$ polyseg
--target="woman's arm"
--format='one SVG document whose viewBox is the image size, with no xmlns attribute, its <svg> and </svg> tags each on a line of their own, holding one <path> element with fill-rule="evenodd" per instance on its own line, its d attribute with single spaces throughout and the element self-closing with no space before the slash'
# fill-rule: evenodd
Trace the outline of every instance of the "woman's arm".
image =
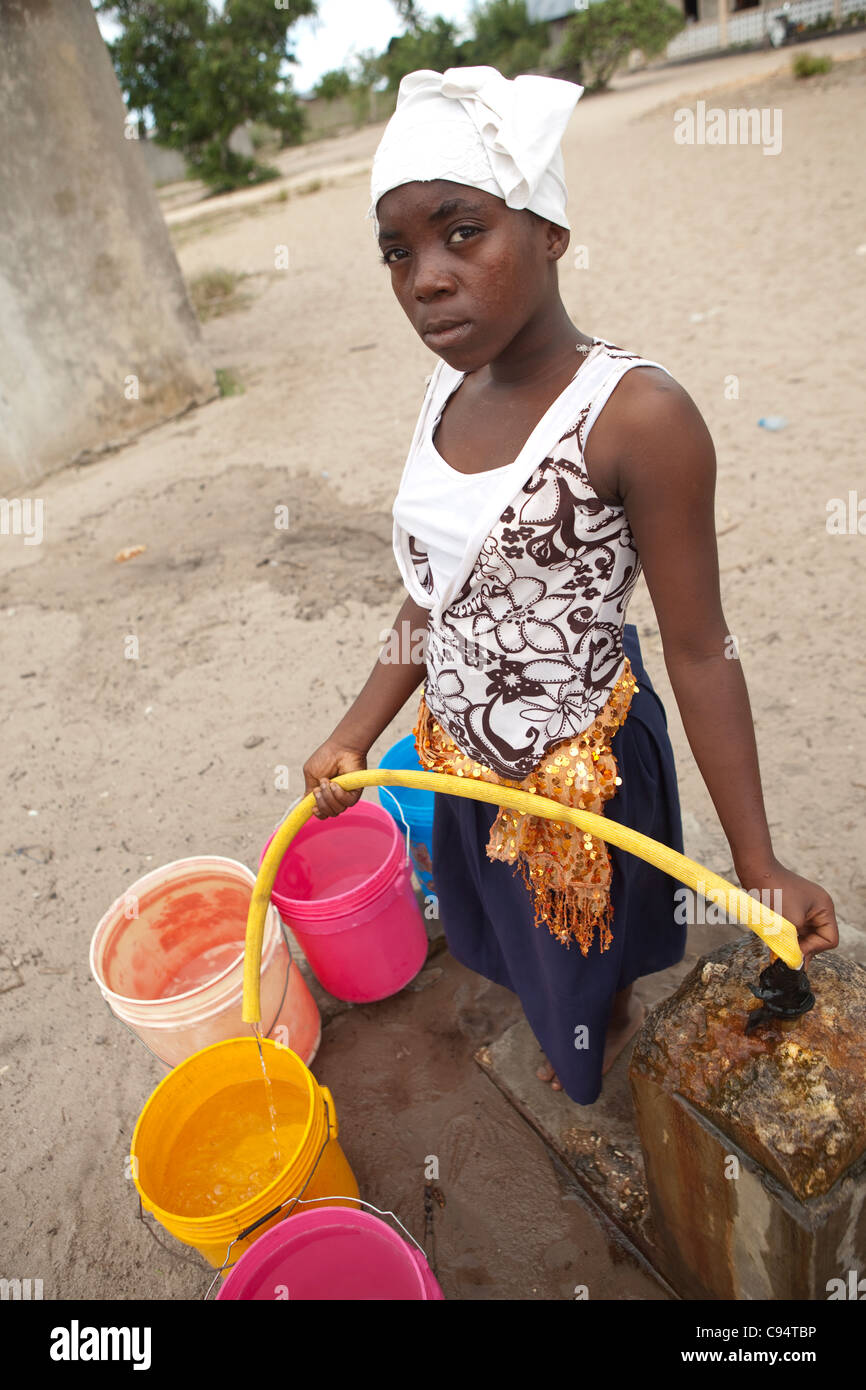
<svg viewBox="0 0 866 1390">
<path fill-rule="evenodd" d="M 365 768 L 368 750 L 400 710 L 424 677 L 426 669 L 426 639 L 429 611 L 407 596 L 396 617 L 390 633 L 361 692 L 325 742 L 311 756 L 303 767 L 306 791 L 315 793 L 319 818 L 336 815 L 358 800 L 362 791 L 348 792 L 339 787 L 331 787 L 328 779 L 346 772 Z"/>
<path fill-rule="evenodd" d="M 617 437 L 621 442 L 615 465 L 617 486 L 635 542 L 658 620 L 666 664 L 687 737 L 729 843 L 737 874 L 744 889 L 782 889 L 782 913 L 801 930 L 800 945 L 805 955 L 838 944 L 838 930 L 831 900 L 824 890 L 788 870 L 775 858 L 765 811 L 749 697 L 735 642 L 722 611 L 714 515 L 715 451 L 706 424 L 686 391 L 658 368 L 630 371 L 618 387 Z"/>
<path fill-rule="evenodd" d="M 343 740 L 366 753 L 387 727 L 422 681 L 426 670 L 426 639 L 429 611 L 407 596 L 394 621 L 388 640 L 380 651 L 370 676 L 353 704 L 336 727 L 332 736 Z"/>
</svg>

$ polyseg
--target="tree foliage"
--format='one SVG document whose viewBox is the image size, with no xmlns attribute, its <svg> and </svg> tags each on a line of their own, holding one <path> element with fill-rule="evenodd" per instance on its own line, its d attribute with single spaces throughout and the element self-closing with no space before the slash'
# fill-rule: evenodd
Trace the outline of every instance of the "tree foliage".
<svg viewBox="0 0 866 1390">
<path fill-rule="evenodd" d="M 413 27 L 405 33 L 391 39 L 385 52 L 379 60 L 380 71 L 387 80 L 388 90 L 396 91 L 404 75 L 419 69 L 430 69 L 441 72 L 461 62 L 457 25 L 441 16 L 436 16 L 430 21 L 418 19 Z"/>
<path fill-rule="evenodd" d="M 534 23 L 529 20 L 525 0 L 487 0 L 487 3 L 476 3 L 471 10 L 472 37 L 463 43 L 460 52 L 460 63 L 492 65 L 509 78 L 538 67 L 541 56 L 549 45 L 548 26 L 545 22 Z"/>
<path fill-rule="evenodd" d="M 319 79 L 314 88 L 314 95 L 322 98 L 327 101 L 332 101 L 339 97 L 348 95 L 352 88 L 352 79 L 348 71 L 344 68 L 326 71 Z"/>
<path fill-rule="evenodd" d="M 441 16 L 427 17 L 413 0 L 391 0 L 406 27 L 406 32 L 394 37 L 379 62 L 379 71 L 385 76 L 389 90 L 395 91 L 405 74 L 423 68 L 441 72 L 449 67 L 480 65 L 494 66 L 509 77 L 538 67 L 541 56 L 548 47 L 549 32 L 547 23 L 532 23 L 528 18 L 525 0 L 484 0 L 473 5 L 469 21 L 472 31 L 469 37 L 461 40 L 459 26 Z"/>
<path fill-rule="evenodd" d="M 395 9 L 409 32 L 422 28 L 424 23 L 424 17 L 416 0 L 392 0 Z"/>
<path fill-rule="evenodd" d="M 108 47 L 129 111 L 152 116 L 161 142 L 183 152 L 192 168 L 217 192 L 272 177 L 277 173 L 228 148 L 232 131 L 246 121 L 261 121 L 279 131 L 284 145 L 300 140 L 305 117 L 289 77 L 283 74 L 284 63 L 293 60 L 288 33 L 298 18 L 316 13 L 316 0 L 288 0 L 279 7 L 256 0 L 225 0 L 221 11 L 207 0 L 94 0 L 94 9 L 115 21 L 123 32 Z"/>
<path fill-rule="evenodd" d="M 685 25 L 685 15 L 666 0 L 597 0 L 568 21 L 562 42 L 557 54 L 557 62 L 563 66 L 577 68 L 581 73 L 581 80 L 589 90 L 602 90 L 633 49 L 639 49 L 647 59 L 663 53 L 667 44 Z"/>
</svg>

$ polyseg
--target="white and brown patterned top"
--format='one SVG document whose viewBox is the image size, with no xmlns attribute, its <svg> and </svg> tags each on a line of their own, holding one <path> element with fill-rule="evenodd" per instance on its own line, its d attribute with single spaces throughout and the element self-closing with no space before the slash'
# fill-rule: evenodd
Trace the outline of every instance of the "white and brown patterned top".
<svg viewBox="0 0 866 1390">
<path fill-rule="evenodd" d="M 438 595 L 428 560 L 422 522 L 415 516 L 411 535 L 401 520 L 401 502 L 447 402 L 464 377 L 440 359 L 430 379 L 393 508 L 395 556 L 407 590 L 419 605 L 430 610 L 424 695 L 430 709 L 462 751 L 508 779 L 523 780 L 551 746 L 586 729 L 597 716 L 624 669 L 622 634 L 628 602 L 640 572 L 640 561 L 623 508 L 602 503 L 588 481 L 583 454 L 591 427 L 622 375 L 637 366 L 665 367 L 599 338 L 573 379 L 538 423 L 519 456 L 526 468 L 509 466 L 497 486 L 497 469 L 489 470 L 490 488 L 476 517 L 460 566 Z"/>
</svg>

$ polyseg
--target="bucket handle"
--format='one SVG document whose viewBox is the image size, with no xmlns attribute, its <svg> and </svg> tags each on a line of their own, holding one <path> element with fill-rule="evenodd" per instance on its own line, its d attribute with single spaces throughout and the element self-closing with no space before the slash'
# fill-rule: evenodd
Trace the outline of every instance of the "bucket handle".
<svg viewBox="0 0 866 1390">
<path fill-rule="evenodd" d="M 388 1210 L 384 1211 L 363 1199 L 336 1195 L 324 1197 L 319 1197 L 308 1199 L 298 1199 L 301 1206 L 318 1202 L 324 1203 L 338 1201 L 356 1202 L 381 1216 L 391 1216 L 403 1233 L 412 1243 L 423 1258 L 429 1263 L 425 1250 L 402 1223 L 393 1211 Z"/>
<path fill-rule="evenodd" d="M 410 842 L 410 826 L 403 813 L 402 808 L 397 798 L 386 786 L 382 785 L 379 789 L 380 793 L 383 792 L 391 798 L 395 805 L 401 822 L 405 829 L 405 839 L 406 843 L 404 864 L 408 867 L 411 863 Z"/>
<path fill-rule="evenodd" d="M 378 790 L 390 796 L 396 807 L 398 816 L 405 830 L 405 850 L 404 865 L 407 867 L 411 866 L 410 839 L 411 828 L 396 797 L 386 786 L 382 785 Z M 291 804 L 274 828 L 274 836 L 292 812 L 305 799 L 308 793 L 304 793 Z"/>
<path fill-rule="evenodd" d="M 319 1088 L 326 1106 L 328 1121 L 329 1137 L 333 1139 L 338 1139 L 338 1121 L 332 1095 L 328 1087 L 320 1084 Z"/>
<path fill-rule="evenodd" d="M 292 1199 L 296 1204 L 305 1205 L 319 1203 L 330 1203 L 339 1201 L 352 1202 L 369 1209 L 382 1217 L 391 1217 L 404 1235 L 414 1246 L 424 1261 L 429 1266 L 428 1258 L 424 1249 L 393 1211 L 380 1209 L 373 1204 L 359 1197 L 352 1197 L 339 1194 L 306 1199 L 298 1198 Z M 278 1207 L 248 1227 L 236 1239 L 238 1240 L 248 1235 L 259 1226 L 274 1216 L 282 1207 Z M 207 1301 L 221 1271 L 219 1270 L 204 1297 Z"/>
</svg>

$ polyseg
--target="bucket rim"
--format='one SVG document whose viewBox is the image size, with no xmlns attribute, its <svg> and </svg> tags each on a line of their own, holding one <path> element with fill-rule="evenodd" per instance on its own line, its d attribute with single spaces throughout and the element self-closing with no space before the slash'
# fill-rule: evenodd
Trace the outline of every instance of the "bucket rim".
<svg viewBox="0 0 866 1390">
<path fill-rule="evenodd" d="M 221 1012 L 242 998 L 242 980 L 245 951 L 241 950 L 238 956 L 224 970 L 182 994 L 153 999 L 117 995 L 97 979 L 99 990 L 116 1015 L 124 1022 L 139 1024 L 153 1029 L 170 1031 L 204 1022 L 215 1013 Z M 271 905 L 268 910 L 263 945 L 261 966 L 262 972 L 270 966 L 279 947 L 282 934 L 278 922 L 272 924 L 271 911 L 278 915 L 275 905 Z M 238 972 L 237 987 L 203 1006 L 195 999 L 217 986 L 228 984 L 227 977 L 234 971 Z M 178 1004 L 184 1011 L 181 1017 L 154 1017 L 153 1012 L 158 1009 L 165 1013 Z M 289 971 L 297 967 L 289 949 Z"/>
<path fill-rule="evenodd" d="M 425 769 L 418 756 L 416 737 L 414 733 L 410 733 L 400 738 L 387 749 L 380 759 L 378 766 L 390 770 L 404 770 L 411 771 Z M 416 760 L 415 764 L 408 768 L 401 767 L 400 763 L 386 761 L 391 758 L 401 758 L 405 756 L 414 756 Z"/>
<path fill-rule="evenodd" d="M 363 882 L 363 891 L 359 892 L 360 884 L 342 893 L 314 899 L 294 899 L 272 886 L 269 900 L 279 909 L 281 917 L 286 920 L 284 912 L 304 917 L 306 909 L 316 909 L 309 920 L 318 920 L 318 911 L 323 908 L 322 917 L 331 915 L 344 916 L 348 912 L 368 906 L 397 875 L 403 866 L 403 838 L 392 815 L 379 802 L 359 802 L 341 813 L 341 817 L 354 811 L 360 806 L 370 813 L 371 819 L 391 836 L 391 845 L 383 862 Z M 278 874 L 296 842 L 309 825 L 313 834 L 324 833 L 328 822 L 307 821 L 290 843 L 277 870 Z M 275 830 L 261 851 L 260 866 L 276 834 Z"/>
<path fill-rule="evenodd" d="M 334 900 L 329 899 L 315 900 L 312 907 L 321 901 L 329 910 L 320 914 L 296 912 L 296 902 L 290 900 L 286 906 L 284 900 L 274 900 L 284 924 L 290 930 L 304 954 L 309 959 L 305 939 L 309 937 L 319 938 L 339 935 L 346 932 L 364 930 L 408 890 L 414 895 L 411 885 L 411 867 L 401 863 L 392 879 L 379 886 L 379 890 L 366 902 L 349 904 L 344 911 L 339 912 L 330 906 Z"/>
<path fill-rule="evenodd" d="M 434 818 L 433 813 L 421 815 L 415 814 L 414 808 L 404 806 L 400 807 L 406 812 L 411 828 L 423 831 L 427 831 L 432 829 Z M 396 813 L 392 810 L 383 802 L 383 807 L 392 817 L 397 825 L 400 826 Z"/>
<path fill-rule="evenodd" d="M 436 793 L 426 789 L 383 784 L 376 787 L 379 803 L 392 814 L 385 794 L 390 794 L 407 813 L 412 812 L 411 818 L 418 821 L 432 820 Z M 419 758 L 414 734 L 409 734 L 390 747 L 379 761 L 378 768 L 387 771 L 402 771 L 411 772 L 427 770 Z M 406 766 L 407 759 L 411 765 Z"/>
<path fill-rule="evenodd" d="M 179 994 L 164 998 L 146 999 L 136 996 L 124 996 L 111 989 L 97 967 L 96 956 L 101 934 L 106 938 L 112 925 L 121 926 L 121 921 L 113 921 L 118 906 L 124 903 L 127 894 L 153 876 L 186 864 L 209 864 L 230 865 L 243 871 L 251 887 L 251 896 L 255 885 L 256 877 L 246 864 L 223 856 L 194 856 L 176 860 L 160 866 L 133 882 L 124 892 L 116 898 L 100 919 L 91 937 L 89 952 L 89 963 L 92 976 L 105 999 L 126 1007 L 126 1013 L 134 1012 L 143 1006 L 150 1010 L 180 1005 L 211 989 L 243 964 L 246 946 L 242 946 L 237 956 L 222 970 L 203 983 Z M 276 918 L 276 904 L 269 904 L 266 917 L 265 934 L 262 951 L 262 968 L 269 964 L 281 937 L 279 922 Z M 177 1025 L 170 1022 L 153 1019 L 153 1026 L 170 1028 Z"/>
<path fill-rule="evenodd" d="M 172 1235 L 182 1231 L 192 1234 L 205 1234 L 214 1242 L 234 1232 L 240 1218 L 243 1227 L 255 1221 L 269 1209 L 269 1194 L 294 1167 L 309 1159 L 309 1153 L 320 1145 L 327 1122 L 324 1111 L 324 1098 L 312 1072 L 293 1049 L 279 1047 L 272 1039 L 262 1038 L 262 1047 L 293 1056 L 303 1070 L 309 1104 L 307 1123 L 295 1153 L 269 1184 L 253 1197 L 226 1211 L 198 1217 L 186 1216 L 172 1212 L 156 1203 L 145 1192 L 133 1167 L 133 1181 L 143 1205 Z M 129 1149 L 130 1158 L 136 1158 L 135 1146 L 146 1115 L 162 1088 L 177 1082 L 178 1073 L 207 1053 L 239 1043 L 257 1046 L 256 1039 L 238 1037 L 211 1044 L 178 1063 L 157 1085 L 148 1098 L 137 1119 Z M 262 1211 L 256 1210 L 263 1202 Z"/>
<path fill-rule="evenodd" d="M 392 1248 L 404 1254 L 421 1297 L 419 1301 L 428 1300 L 429 1295 L 421 1260 L 429 1273 L 433 1273 L 425 1254 L 415 1248 L 382 1218 L 362 1209 L 336 1205 L 328 1205 L 324 1200 L 322 1205 L 293 1212 L 291 1220 L 281 1221 L 267 1231 L 245 1251 L 229 1272 L 217 1296 L 218 1300 L 231 1298 L 226 1291 L 233 1286 L 238 1287 L 255 1277 L 253 1267 L 256 1263 L 263 1264 L 274 1255 L 281 1245 L 295 1242 L 314 1234 L 325 1236 L 329 1232 L 344 1226 L 354 1225 L 384 1241 Z M 246 1262 L 248 1269 L 242 1268 Z"/>
</svg>

